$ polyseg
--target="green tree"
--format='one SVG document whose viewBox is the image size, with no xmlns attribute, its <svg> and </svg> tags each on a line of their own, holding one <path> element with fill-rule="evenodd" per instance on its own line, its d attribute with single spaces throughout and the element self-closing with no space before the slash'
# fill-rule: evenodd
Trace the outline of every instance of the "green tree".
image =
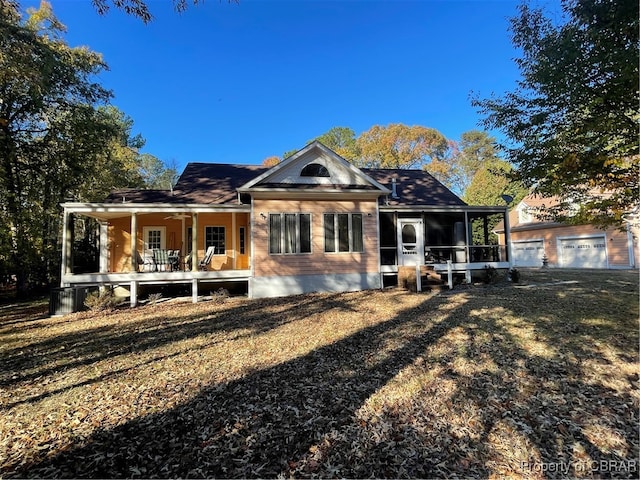
<svg viewBox="0 0 640 480">
<path fill-rule="evenodd" d="M 315 139 L 334 151 L 345 159 L 351 162 L 356 162 L 360 155 L 360 151 L 357 145 L 356 136 L 355 132 L 350 127 L 334 127 L 323 134 L 315 138 Z"/>
<path fill-rule="evenodd" d="M 527 188 L 519 182 L 512 179 L 513 168 L 507 161 L 495 158 L 486 162 L 477 170 L 462 197 L 463 200 L 470 205 L 480 205 L 484 206 L 501 205 L 505 205 L 505 201 L 501 196 L 505 194 L 513 198 L 512 205 L 517 204 L 528 192 Z"/>
<path fill-rule="evenodd" d="M 106 67 L 100 55 L 85 48 L 70 48 L 63 39 L 64 27 L 55 17 L 49 4 L 43 1 L 38 9 L 29 9 L 27 17 L 23 19 L 15 3 L 0 2 L 0 134 L 0 227 L 10 235 L 0 236 L 0 261 L 4 262 L 0 270 L 15 272 L 18 295 L 27 294 L 34 286 L 50 284 L 59 274 L 60 203 L 68 199 L 91 200 L 103 198 L 104 193 L 120 182 L 128 184 L 136 179 L 135 155 L 130 146 L 139 140 L 129 138 L 129 133 L 120 121 L 123 117 L 117 109 L 101 107 L 110 97 L 111 93 L 95 82 L 95 76 Z M 124 150 L 118 151 L 114 146 L 121 146 Z"/>
<path fill-rule="evenodd" d="M 172 189 L 176 182 L 178 177 L 177 168 L 168 166 L 162 161 L 149 153 L 145 153 L 138 156 L 137 161 L 139 171 L 146 188 L 155 189 L 168 190 Z"/>
<path fill-rule="evenodd" d="M 638 131 L 639 25 L 639 2 L 624 0 L 562 0 L 563 20 L 554 24 L 541 9 L 532 7 L 526 3 L 519 7 L 519 15 L 511 20 L 513 45 L 521 51 L 521 56 L 515 60 L 522 76 L 515 90 L 501 97 L 472 100 L 485 116 L 484 126 L 503 130 L 510 142 L 505 148 L 507 159 L 516 165 L 519 178 L 538 193 L 559 198 L 561 202 L 553 213 L 557 218 L 567 220 L 563 213 L 571 210 L 572 205 L 581 204 L 579 215 L 572 217 L 576 221 L 590 221 L 600 225 L 621 224 L 623 215 L 638 206 L 640 169 Z"/>
<path fill-rule="evenodd" d="M 487 165 L 498 158 L 496 139 L 490 136 L 487 132 L 478 130 L 471 130 L 461 134 L 460 139 L 458 143 L 459 155 L 457 159 L 458 183 L 457 187 L 460 192 L 465 192 L 477 172 Z"/>
<path fill-rule="evenodd" d="M 449 146 L 446 139 L 441 133 L 434 129 L 421 126 L 409 126 L 402 124 L 391 124 L 387 126 L 375 125 L 360 135 L 356 142 L 360 155 L 356 165 L 371 168 L 413 168 L 427 167 L 432 160 L 444 158 Z"/>
<path fill-rule="evenodd" d="M 507 162 L 498 158 L 494 158 L 483 162 L 474 175 L 462 198 L 467 204 L 484 206 L 499 205 L 506 205 L 502 195 L 509 195 L 512 199 L 511 206 L 515 205 L 529 192 L 520 182 L 512 180 L 513 167 Z M 476 217 L 471 221 L 473 242 L 478 245 L 483 244 L 497 244 L 497 237 L 489 235 L 485 239 L 485 232 L 491 232 L 503 218 L 503 214 L 487 215 L 486 220 L 481 217 Z"/>
<path fill-rule="evenodd" d="M 108 13 L 111 6 L 123 11 L 128 14 L 138 18 L 145 23 L 149 22 L 154 18 L 149 9 L 147 0 L 92 0 L 92 2 L 97 11 L 100 15 L 104 15 Z M 179 12 L 186 10 L 189 4 L 189 0 L 172 0 L 175 10 Z M 194 5 L 200 3 L 199 0 L 191 0 Z"/>
</svg>

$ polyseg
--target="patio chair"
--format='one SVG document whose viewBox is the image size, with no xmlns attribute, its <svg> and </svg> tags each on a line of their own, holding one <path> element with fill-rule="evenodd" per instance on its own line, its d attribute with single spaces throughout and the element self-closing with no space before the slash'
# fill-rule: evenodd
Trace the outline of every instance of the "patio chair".
<svg viewBox="0 0 640 480">
<path fill-rule="evenodd" d="M 192 265 L 192 253 L 191 251 L 185 255 L 182 259 L 182 262 L 183 270 L 187 271 L 191 271 Z"/>
<path fill-rule="evenodd" d="M 139 266 L 139 271 L 144 272 L 152 272 L 156 270 L 157 266 L 155 260 L 154 253 L 151 251 L 145 250 L 142 256 L 136 251 L 137 258 L 137 262 Z"/>
<path fill-rule="evenodd" d="M 199 270 L 207 270 L 209 264 L 215 251 L 215 247 L 213 246 L 209 246 L 211 247 L 208 247 L 204 257 L 200 262 L 199 260 L 198 266 Z"/>
<path fill-rule="evenodd" d="M 168 251 L 164 249 L 154 249 L 153 252 L 158 271 L 167 271 L 170 265 Z"/>
<path fill-rule="evenodd" d="M 169 250 L 168 253 L 168 260 L 170 268 L 172 271 L 176 271 L 180 270 L 180 251 L 178 250 Z"/>
</svg>

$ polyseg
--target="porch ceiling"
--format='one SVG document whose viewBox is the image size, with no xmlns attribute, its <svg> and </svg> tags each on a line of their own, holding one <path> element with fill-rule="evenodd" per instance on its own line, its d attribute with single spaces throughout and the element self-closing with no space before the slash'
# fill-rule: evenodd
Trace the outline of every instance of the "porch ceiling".
<svg viewBox="0 0 640 480">
<path fill-rule="evenodd" d="M 213 205 L 191 204 L 182 205 L 166 204 L 149 204 L 127 203 L 120 204 L 104 203 L 73 203 L 66 203 L 62 205 L 66 213 L 80 214 L 86 216 L 105 221 L 117 218 L 128 217 L 135 213 L 138 214 L 149 214 L 158 213 L 170 215 L 175 214 L 183 214 L 190 215 L 194 213 L 218 213 L 251 212 L 251 205 Z"/>
</svg>

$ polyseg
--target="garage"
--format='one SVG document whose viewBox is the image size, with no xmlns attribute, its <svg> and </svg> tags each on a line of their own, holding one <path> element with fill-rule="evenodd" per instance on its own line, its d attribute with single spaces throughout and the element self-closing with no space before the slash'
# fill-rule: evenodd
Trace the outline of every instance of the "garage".
<svg viewBox="0 0 640 480">
<path fill-rule="evenodd" d="M 560 266 L 568 268 L 607 268 L 606 240 L 604 235 L 601 236 L 579 237 L 559 239 L 560 261 Z"/>
<path fill-rule="evenodd" d="M 512 244 L 512 250 L 514 266 L 523 267 L 542 267 L 542 258 L 544 254 L 544 245 L 543 240 L 530 240 L 528 241 L 514 241 Z"/>
</svg>

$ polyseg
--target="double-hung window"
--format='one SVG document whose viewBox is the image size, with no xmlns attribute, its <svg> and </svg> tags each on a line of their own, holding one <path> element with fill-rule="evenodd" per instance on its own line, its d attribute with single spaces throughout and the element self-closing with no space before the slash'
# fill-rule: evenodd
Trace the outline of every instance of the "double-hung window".
<svg viewBox="0 0 640 480">
<path fill-rule="evenodd" d="M 311 215 L 302 213 L 279 213 L 269 215 L 269 250 L 270 254 L 286 254 L 311 253 Z"/>
<path fill-rule="evenodd" d="M 215 255 L 226 254 L 225 235 L 225 226 L 205 226 L 205 251 L 211 246 L 215 246 Z"/>
<path fill-rule="evenodd" d="M 361 213 L 325 213 L 324 218 L 325 252 L 364 252 L 363 235 L 363 217 Z"/>
</svg>

